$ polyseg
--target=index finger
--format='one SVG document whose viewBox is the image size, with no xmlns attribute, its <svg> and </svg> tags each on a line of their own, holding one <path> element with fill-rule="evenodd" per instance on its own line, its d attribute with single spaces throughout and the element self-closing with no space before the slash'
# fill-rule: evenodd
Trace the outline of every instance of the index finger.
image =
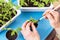
<svg viewBox="0 0 60 40">
<path fill-rule="evenodd" d="M 22 28 L 23 30 L 26 29 L 26 25 L 28 24 L 28 21 L 27 21 L 23 23 Z"/>
</svg>

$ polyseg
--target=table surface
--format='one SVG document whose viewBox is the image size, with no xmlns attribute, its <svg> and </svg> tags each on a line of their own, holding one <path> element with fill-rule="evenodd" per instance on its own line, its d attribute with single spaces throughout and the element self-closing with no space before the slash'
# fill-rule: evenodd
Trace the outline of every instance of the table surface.
<svg viewBox="0 0 60 40">
<path fill-rule="evenodd" d="M 25 21 L 30 19 L 30 17 L 32 17 L 36 19 L 37 21 L 41 16 L 42 18 L 42 14 L 45 12 L 22 12 L 21 15 L 18 16 L 15 21 L 11 23 L 8 27 L 13 28 L 11 29 L 16 29 L 17 27 L 21 27 L 22 25 Z M 50 25 L 48 20 L 44 19 L 42 20 L 38 23 L 38 25 L 37 30 L 41 38 L 41 40 L 45 40 L 48 35 L 50 34 L 53 29 Z M 7 38 L 5 36 L 7 31 L 2 31 L 0 34 L 0 39 L 3 40 L 7 40 Z M 24 39 L 21 33 L 19 32 L 17 39 L 18 40 L 24 40 Z"/>
</svg>

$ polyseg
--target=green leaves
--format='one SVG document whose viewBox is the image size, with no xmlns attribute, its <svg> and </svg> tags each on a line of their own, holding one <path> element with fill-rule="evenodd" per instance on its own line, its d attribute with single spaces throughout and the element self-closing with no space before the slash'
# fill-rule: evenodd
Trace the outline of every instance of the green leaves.
<svg viewBox="0 0 60 40">
<path fill-rule="evenodd" d="M 18 35 L 18 31 L 19 32 L 23 29 L 19 27 L 18 28 L 14 30 L 10 28 L 4 28 L 1 30 L 12 30 L 11 35 L 11 36 L 15 35 L 16 32 Z"/>
<path fill-rule="evenodd" d="M 39 2 L 38 7 L 44 7 L 44 3 L 40 3 Z"/>
<path fill-rule="evenodd" d="M 28 5 L 25 1 L 25 0 L 18 0 L 20 1 L 19 5 L 20 3 L 20 6 L 26 5 L 27 7 Z M 30 0 L 27 0 L 28 1 Z"/>
<path fill-rule="evenodd" d="M 18 32 L 22 30 L 23 29 L 19 27 L 15 30 Z"/>
<path fill-rule="evenodd" d="M 15 35 L 16 32 L 18 35 L 18 31 L 19 32 L 23 29 L 19 27 L 17 29 L 13 30 L 12 29 L 11 36 Z"/>
<path fill-rule="evenodd" d="M 41 0 L 44 2 L 47 4 L 48 4 L 49 0 Z"/>
<path fill-rule="evenodd" d="M 11 35 L 11 36 L 15 35 L 16 31 L 12 30 Z"/>
<path fill-rule="evenodd" d="M 32 23 L 37 23 L 38 21 L 39 20 L 35 20 L 35 19 L 31 17 L 29 21 L 34 22 Z"/>
<path fill-rule="evenodd" d="M 29 0 L 32 2 L 36 2 L 36 0 Z"/>
<path fill-rule="evenodd" d="M 5 24 L 5 22 L 1 20 L 0 21 L 1 24 L 0 25 Z"/>
<path fill-rule="evenodd" d="M 13 30 L 10 28 L 4 28 L 1 30 Z"/>
<path fill-rule="evenodd" d="M 13 18 L 17 13 L 17 11 L 12 7 L 14 6 L 17 7 L 14 5 L 13 4 L 11 1 L 12 0 L 10 0 L 7 2 L 4 0 L 0 0 L 0 26 L 1 26 Z M 17 8 L 16 7 L 16 9 L 17 9 Z"/>
<path fill-rule="evenodd" d="M 20 5 L 26 7 L 30 7 L 30 4 L 34 6 L 33 7 L 37 6 L 38 7 L 46 7 L 46 5 L 49 5 L 50 7 L 49 2 L 50 4 L 52 3 L 57 0 L 20 0 Z"/>
<path fill-rule="evenodd" d="M 36 1 L 35 1 L 33 5 L 38 5 L 40 3 Z"/>
<path fill-rule="evenodd" d="M 20 4 L 21 6 L 24 5 L 24 0 L 20 0 Z"/>
<path fill-rule="evenodd" d="M 5 2 L 5 0 L 0 0 L 0 3 Z"/>
</svg>

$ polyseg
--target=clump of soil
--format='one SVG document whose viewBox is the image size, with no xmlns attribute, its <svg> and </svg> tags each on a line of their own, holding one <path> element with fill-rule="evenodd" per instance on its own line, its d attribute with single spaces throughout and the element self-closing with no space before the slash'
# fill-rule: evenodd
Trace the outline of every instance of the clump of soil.
<svg viewBox="0 0 60 40">
<path fill-rule="evenodd" d="M 6 38 L 9 40 L 15 40 L 17 37 L 17 33 L 15 31 L 15 35 L 11 36 L 11 34 L 12 30 L 8 30 L 6 34 Z"/>
<path fill-rule="evenodd" d="M 34 23 L 34 24 L 37 29 L 38 24 L 39 23 Z M 33 31 L 31 26 L 30 25 L 30 30 Z"/>
</svg>

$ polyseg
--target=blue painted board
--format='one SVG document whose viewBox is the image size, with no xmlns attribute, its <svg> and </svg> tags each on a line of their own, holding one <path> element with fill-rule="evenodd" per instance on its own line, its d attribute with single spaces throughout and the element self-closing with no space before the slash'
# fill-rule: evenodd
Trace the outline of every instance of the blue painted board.
<svg viewBox="0 0 60 40">
<path fill-rule="evenodd" d="M 21 27 L 22 25 L 25 21 L 30 19 L 30 17 L 32 17 L 36 19 L 37 21 L 41 16 L 42 18 L 42 14 L 45 12 L 22 12 L 21 15 L 18 16 L 15 21 L 8 26 L 9 27 L 13 28 L 14 29 L 18 28 L 16 27 Z M 41 40 L 45 40 L 46 37 L 50 34 L 53 29 L 50 25 L 48 20 L 44 19 L 42 20 L 38 23 L 38 25 L 37 30 L 41 38 Z M 7 40 L 6 36 L 5 36 L 7 31 L 2 31 L 0 34 L 0 40 Z M 20 32 L 16 40 L 24 40 L 24 39 L 21 33 Z"/>
</svg>

